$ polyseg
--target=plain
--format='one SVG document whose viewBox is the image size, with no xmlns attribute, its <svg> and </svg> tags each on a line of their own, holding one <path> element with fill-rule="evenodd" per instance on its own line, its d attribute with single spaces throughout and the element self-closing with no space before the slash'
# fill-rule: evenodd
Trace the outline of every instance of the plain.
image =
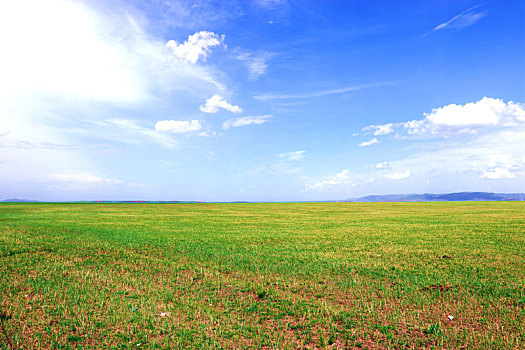
<svg viewBox="0 0 525 350">
<path fill-rule="evenodd" d="M 171 204 L 12 203 L 0 204 L 0 341 L 2 348 L 115 348 L 119 349 L 192 348 L 524 348 L 525 343 L 525 206 L 523 202 L 453 202 L 447 203 L 319 203 Z"/>
</svg>

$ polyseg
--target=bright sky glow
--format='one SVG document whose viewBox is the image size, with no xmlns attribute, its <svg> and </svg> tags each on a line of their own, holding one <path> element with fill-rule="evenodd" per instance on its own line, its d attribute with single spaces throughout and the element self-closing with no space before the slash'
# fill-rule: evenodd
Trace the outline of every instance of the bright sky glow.
<svg viewBox="0 0 525 350">
<path fill-rule="evenodd" d="M 17 197 L 41 200 L 92 200 L 117 199 L 232 201 L 336 200 L 376 194 L 470 191 L 525 192 L 525 3 L 518 1 L 423 1 L 419 2 L 361 1 L 137 1 L 19 0 L 0 2 L 0 199 Z"/>
</svg>

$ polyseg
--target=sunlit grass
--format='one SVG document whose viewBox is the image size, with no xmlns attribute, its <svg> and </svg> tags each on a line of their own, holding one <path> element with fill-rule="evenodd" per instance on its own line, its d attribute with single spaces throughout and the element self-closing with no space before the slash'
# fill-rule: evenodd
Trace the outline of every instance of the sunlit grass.
<svg viewBox="0 0 525 350">
<path fill-rule="evenodd" d="M 0 204 L 0 340 L 3 348 L 146 348 L 325 348 L 418 348 L 422 347 L 523 348 L 525 339 L 525 207 L 522 202 L 486 203 L 342 203 L 220 204 Z"/>
</svg>

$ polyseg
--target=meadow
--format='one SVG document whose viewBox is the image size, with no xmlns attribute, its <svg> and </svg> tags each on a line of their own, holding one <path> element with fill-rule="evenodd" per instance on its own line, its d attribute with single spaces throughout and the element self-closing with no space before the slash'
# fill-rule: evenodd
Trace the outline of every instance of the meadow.
<svg viewBox="0 0 525 350">
<path fill-rule="evenodd" d="M 525 347 L 525 202 L 442 202 L 438 203 L 312 203 L 182 204 L 5 203 L 0 206 L 0 349 L 60 349 L 263 348 L 274 349 L 317 348 L 444 348 L 517 349 Z"/>
</svg>

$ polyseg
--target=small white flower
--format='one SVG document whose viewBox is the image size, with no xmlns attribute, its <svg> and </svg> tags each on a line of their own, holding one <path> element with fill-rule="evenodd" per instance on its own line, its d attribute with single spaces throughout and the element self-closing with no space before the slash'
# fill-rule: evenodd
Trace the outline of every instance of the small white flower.
<svg viewBox="0 0 525 350">
<path fill-rule="evenodd" d="M 448 318 L 449 320 L 453 320 L 455 318 L 453 316 L 449 315 Z"/>
</svg>

